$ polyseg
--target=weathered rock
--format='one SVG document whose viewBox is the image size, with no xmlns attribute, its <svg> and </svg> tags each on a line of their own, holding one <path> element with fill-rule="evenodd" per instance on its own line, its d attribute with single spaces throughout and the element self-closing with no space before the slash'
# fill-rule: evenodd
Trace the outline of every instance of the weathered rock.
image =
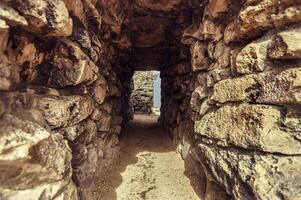
<svg viewBox="0 0 301 200">
<path fill-rule="evenodd" d="M 301 103 L 301 69 L 299 66 L 298 68 L 294 68 L 285 70 L 277 74 L 271 73 L 272 74 L 267 74 L 265 78 L 265 85 L 264 83 L 262 87 L 262 91 L 258 97 L 257 102 L 262 103 L 270 104 L 291 105 L 300 105 Z"/>
<path fill-rule="evenodd" d="M 68 40 L 65 40 L 58 44 L 55 51 L 55 55 L 53 61 L 53 67 L 48 81 L 48 85 L 53 87 L 57 87 L 74 86 L 78 85 L 82 83 L 87 83 L 87 84 L 91 83 L 97 79 L 98 75 L 98 69 L 95 65 L 89 58 L 80 48 L 77 44 Z"/>
<path fill-rule="evenodd" d="M 220 185 L 212 181 L 207 181 L 206 183 L 206 187 L 205 200 L 228 200 L 232 199 L 223 189 Z"/>
<path fill-rule="evenodd" d="M 63 1 L 59 0 L 37 0 L 39 1 L 33 0 L 14 0 L 14 6 L 28 22 L 28 26 L 24 26 L 23 28 L 28 31 L 34 33 L 44 36 L 67 36 L 71 35 L 72 31 L 72 25 L 73 27 L 72 21 L 69 17 L 68 11 Z"/>
<path fill-rule="evenodd" d="M 65 186 L 69 184 L 71 173 L 71 152 L 65 140 L 59 134 L 52 134 L 37 124 L 21 119 L 9 114 L 5 114 L 1 119 L 0 132 L 1 130 L 0 147 L 0 158 L 1 162 L 0 167 L 2 172 L 0 176 L 1 182 L 0 187 L 1 199 L 21 199 L 21 194 L 31 194 L 32 198 L 42 196 L 44 192 L 49 198 L 64 193 Z M 73 185 L 70 189 L 76 190 Z"/>
<path fill-rule="evenodd" d="M 270 104 L 278 104 L 282 105 L 287 104 L 300 105 L 300 68 L 291 68 L 283 71 L 279 73 L 272 72 L 268 73 L 252 74 L 237 78 L 223 80 L 214 85 L 214 91 L 211 100 L 221 103 L 232 102 L 256 102 Z"/>
<path fill-rule="evenodd" d="M 291 29 L 278 33 L 273 39 L 273 40 L 269 46 L 269 53 L 268 51 L 269 58 L 274 59 L 281 59 L 279 60 L 286 59 L 301 59 L 301 42 L 299 42 L 299 41 L 301 37 L 301 31 L 300 27 L 295 29 Z"/>
<path fill-rule="evenodd" d="M 159 76 L 152 72 L 136 72 L 133 77 L 134 83 L 134 90 L 132 91 L 131 100 L 135 113 L 140 113 L 149 114 L 152 112 L 153 102 L 153 93 L 154 88 L 153 83 L 155 76 Z"/>
<path fill-rule="evenodd" d="M 70 126 L 74 125 L 87 118 L 92 112 L 94 107 L 91 99 L 86 97 L 78 96 L 64 96 L 60 97 L 42 97 L 37 100 L 37 106 L 40 111 L 43 115 L 44 119 L 46 120 L 50 127 L 54 128 Z"/>
<path fill-rule="evenodd" d="M 129 11 L 130 4 L 128 0 L 124 1 L 114 0 L 101 0 L 97 2 L 97 7 L 100 13 L 101 12 L 102 13 L 101 17 L 102 17 L 103 22 L 110 26 L 113 32 L 120 33 L 121 31 L 121 26 L 127 15 L 128 9 Z M 90 1 L 92 0 L 88 0 Z"/>
<path fill-rule="evenodd" d="M 74 141 L 75 140 L 83 134 L 91 135 L 88 137 L 90 138 L 94 138 L 96 135 L 97 129 L 96 125 L 93 121 L 89 120 L 87 120 L 73 126 L 66 127 L 59 130 L 58 131 L 64 135 L 64 137 L 70 141 Z M 83 139 L 87 142 L 81 142 L 83 143 L 87 143 L 91 142 L 91 139 Z"/>
<path fill-rule="evenodd" d="M 1 199 L 8 200 L 23 200 L 25 196 L 26 198 L 27 199 L 33 200 L 42 198 L 49 199 L 55 199 L 74 200 L 78 200 L 77 188 L 75 184 L 71 181 L 70 183 L 68 180 L 61 180 L 63 181 L 58 181 L 53 183 L 45 184 L 42 185 L 32 189 L 23 190 L 1 189 L 0 190 L 0 195 Z"/>
<path fill-rule="evenodd" d="M 70 14 L 74 15 L 75 16 L 83 22 L 87 21 L 86 20 L 86 15 L 83 2 L 80 0 L 63 0 Z"/>
<path fill-rule="evenodd" d="M 186 29 L 185 30 L 181 39 L 181 41 L 182 43 L 187 45 L 191 45 L 198 41 L 199 40 L 203 39 L 203 37 L 201 33 L 201 28 L 195 25 L 192 25 L 190 26 Z"/>
<path fill-rule="evenodd" d="M 124 124 L 132 115 L 130 96 L 132 90 L 131 77 L 136 70 L 160 70 L 162 79 L 162 101 L 160 121 L 172 137 L 187 165 L 193 164 L 193 169 L 198 175 L 192 178 L 199 179 L 198 191 L 205 194 L 200 198 L 243 199 L 300 199 L 300 142 L 301 138 L 300 101 L 300 47 L 299 42 L 300 0 L 248 0 L 244 1 L 226 0 L 186 0 L 134 0 L 2 0 L 0 4 L 0 100 L 0 147 L 0 159 L 7 159 L 0 162 L 0 199 L 24 199 L 25 196 L 32 199 L 77 199 L 77 191 L 70 177 L 76 182 L 81 198 L 89 200 L 94 189 L 91 185 L 104 167 L 112 161 L 118 148 L 119 134 Z M 138 109 L 147 109 L 138 101 L 152 103 L 149 84 L 134 89 L 146 95 L 132 99 Z M 72 151 L 72 167 L 70 151 L 63 136 L 67 139 Z M 198 149 L 201 154 L 194 154 L 193 149 Z M 194 124 L 198 134 L 195 138 Z M 186 159 L 194 155 L 193 161 Z M 188 44 L 192 46 L 190 55 Z"/>
<path fill-rule="evenodd" d="M 299 22 L 301 18 L 301 12 L 300 1 L 286 1 L 280 2 L 276 0 L 264 0 L 250 3 L 245 8 L 241 10 L 235 21 L 228 25 L 225 31 L 224 38 L 227 43 L 232 42 L 240 41 L 243 39 L 249 38 L 257 36 L 267 29 L 272 28 L 278 28 L 283 27 L 287 25 Z"/>
<path fill-rule="evenodd" d="M 260 90 L 260 85 L 262 85 L 263 81 L 261 77 L 257 75 L 247 75 L 243 77 L 239 78 L 229 79 L 223 80 L 214 85 L 214 92 L 212 96 L 211 97 L 212 100 L 220 103 L 231 102 L 238 102 L 251 100 L 252 101 L 258 94 L 259 93 L 255 90 Z M 252 90 L 252 87 L 255 91 L 255 94 Z"/>
<path fill-rule="evenodd" d="M 147 10 L 147 9 L 159 11 L 172 11 L 174 7 L 178 5 L 181 1 L 179 0 L 161 0 L 157 1 L 149 0 L 136 0 L 135 3 L 136 9 L 138 9 Z"/>
<path fill-rule="evenodd" d="M 211 178 L 216 181 L 226 189 L 227 193 L 231 194 L 236 199 L 266 199 L 270 200 L 275 199 L 300 199 L 300 179 L 301 179 L 299 171 L 301 160 L 300 156 L 281 156 L 265 154 L 262 155 L 250 152 L 246 153 L 243 151 L 232 149 L 226 149 L 206 144 L 199 144 L 200 154 L 201 159 L 206 172 L 206 176 Z"/>
<path fill-rule="evenodd" d="M 16 26 L 20 25 L 21 26 L 27 26 L 28 24 L 27 20 L 22 16 L 15 10 L 12 8 L 8 6 L 3 3 L 0 3 L 0 19 L 4 20 L 8 25 L 12 26 Z"/>
<path fill-rule="evenodd" d="M 260 39 L 260 41 L 255 41 L 249 44 L 245 47 L 236 55 L 235 60 L 233 64 L 235 67 L 235 71 L 240 74 L 249 74 L 255 72 L 262 72 L 269 64 L 267 60 L 267 47 L 270 41 L 269 39 Z"/>
<path fill-rule="evenodd" d="M 1 19 L 0 20 L 0 30 L 4 30 L 9 29 L 9 27 L 5 21 Z"/>
<path fill-rule="evenodd" d="M 97 127 L 98 131 L 104 132 L 105 131 L 109 131 L 111 126 L 112 117 L 110 116 L 103 116 L 97 123 Z"/>
<path fill-rule="evenodd" d="M 28 121 L 24 121 L 12 115 L 6 114 L 0 122 L 1 124 L 0 129 L 1 127 L 1 160 L 15 160 L 23 158 L 27 156 L 30 152 L 30 148 L 38 143 L 43 140 L 48 138 L 50 135 L 50 133 L 38 125 L 34 123 Z"/>
<path fill-rule="evenodd" d="M 206 9 L 209 11 L 211 17 L 212 16 L 214 18 L 220 17 L 219 16 L 227 11 L 231 5 L 232 1 L 230 0 L 210 0 L 208 4 Z"/>
<path fill-rule="evenodd" d="M 209 58 L 205 56 L 207 55 L 206 54 L 207 48 L 206 50 L 206 45 L 203 44 L 199 42 L 196 42 L 191 48 L 191 58 L 192 70 L 195 71 L 204 70 L 209 68 L 210 62 Z"/>
<path fill-rule="evenodd" d="M 103 77 L 99 77 L 99 78 L 94 85 L 91 91 L 91 96 L 93 96 L 95 100 L 98 104 L 102 104 L 104 101 L 107 95 L 108 90 L 108 86 L 106 81 Z"/>
<path fill-rule="evenodd" d="M 159 45 L 164 42 L 165 38 L 165 33 L 166 27 L 170 21 L 169 19 L 154 16 L 146 15 L 148 16 L 143 16 L 135 17 L 133 20 L 132 30 L 135 34 L 136 35 L 134 39 L 131 41 L 133 41 L 132 45 L 135 47 L 142 48 L 151 47 Z"/>
<path fill-rule="evenodd" d="M 214 23 L 213 21 L 209 20 L 205 20 L 202 25 L 202 34 L 204 38 L 204 39 L 209 40 L 219 41 L 223 36 L 222 29 L 222 25 Z"/>
<path fill-rule="evenodd" d="M 285 121 L 282 117 L 283 110 L 271 106 L 242 104 L 238 106 L 234 105 L 227 105 L 217 110 L 206 115 L 199 121 L 195 122 L 195 130 L 198 135 L 209 139 L 218 143 L 218 145 L 225 146 L 236 146 L 241 148 L 273 153 L 278 153 L 290 155 L 298 155 L 301 151 L 301 144 L 294 133 L 282 129 L 285 129 L 278 122 Z"/>
<path fill-rule="evenodd" d="M 12 66 L 10 62 L 4 57 L 1 57 L 0 60 L 0 90 L 2 90 L 6 91 L 10 89 L 13 85 L 14 84 L 14 80 L 12 79 L 12 75 L 11 70 Z"/>
</svg>

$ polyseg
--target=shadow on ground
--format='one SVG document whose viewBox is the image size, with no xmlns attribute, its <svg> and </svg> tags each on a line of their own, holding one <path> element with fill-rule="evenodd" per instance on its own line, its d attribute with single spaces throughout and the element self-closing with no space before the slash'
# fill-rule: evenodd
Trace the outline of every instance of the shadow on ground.
<svg viewBox="0 0 301 200">
<path fill-rule="evenodd" d="M 180 196 L 188 192 L 183 189 L 183 194 L 178 191 L 168 191 L 171 190 L 185 188 L 182 184 L 185 176 L 191 179 L 183 184 L 189 185 L 189 182 L 193 187 L 193 189 L 189 186 L 191 190 L 196 190 L 194 196 L 198 198 L 189 198 L 192 199 L 200 199 L 202 195 L 197 193 L 200 188 L 196 187 L 197 181 L 194 179 L 195 175 L 190 172 L 191 167 L 185 166 L 186 170 L 184 176 L 184 166 L 181 168 L 173 165 L 180 165 L 176 162 L 183 162 L 175 152 L 175 151 L 172 141 L 157 122 L 157 116 L 137 115 L 134 120 L 127 125 L 122 134 L 120 140 L 119 155 L 110 166 L 109 166 L 95 179 L 93 195 L 95 200 L 119 200 L 123 199 L 127 200 L 136 199 L 166 200 L 167 198 L 156 193 L 164 192 L 177 195 L 180 195 L 179 198 L 170 197 L 170 199 L 186 199 Z M 132 170 L 126 169 L 135 166 L 132 169 L 133 177 L 124 181 L 122 174 Z M 163 176 L 167 176 L 172 184 L 164 183 L 161 185 L 156 182 L 162 182 Z M 169 167 L 171 171 L 174 170 L 176 175 L 174 177 L 170 177 L 170 172 L 165 173 L 164 171 L 169 171 Z M 177 157 L 175 163 L 169 160 L 168 156 Z M 155 177 L 155 167 L 162 175 L 162 176 Z M 161 159 L 159 164 L 165 165 L 161 167 L 155 164 L 156 160 Z M 153 157 L 153 153 L 162 157 L 159 158 Z M 158 190 L 155 192 L 151 190 Z M 148 196 L 146 199 L 146 193 Z M 177 186 L 180 188 L 175 188 Z"/>
</svg>

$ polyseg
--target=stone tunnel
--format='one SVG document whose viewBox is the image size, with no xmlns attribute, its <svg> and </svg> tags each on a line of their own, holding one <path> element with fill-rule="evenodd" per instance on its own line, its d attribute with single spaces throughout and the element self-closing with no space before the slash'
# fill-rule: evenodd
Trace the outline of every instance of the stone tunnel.
<svg viewBox="0 0 301 200">
<path fill-rule="evenodd" d="M 111 163 L 120 152 L 118 147 L 121 140 L 127 140 L 121 134 L 133 116 L 131 101 L 133 72 L 156 70 L 161 72 L 161 115 L 159 120 L 186 164 L 191 166 L 197 180 L 202 183 L 197 189 L 201 199 L 208 200 L 234 199 L 243 200 L 301 200 L 301 0 L 62 0 L 0 0 L 0 200 L 63 200 L 92 199 L 90 188 L 96 173 L 100 172 Z"/>
</svg>

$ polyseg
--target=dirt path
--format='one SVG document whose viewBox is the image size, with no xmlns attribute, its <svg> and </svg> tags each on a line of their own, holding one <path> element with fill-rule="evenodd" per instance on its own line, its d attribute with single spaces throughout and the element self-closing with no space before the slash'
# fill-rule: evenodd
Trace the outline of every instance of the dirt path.
<svg viewBox="0 0 301 200">
<path fill-rule="evenodd" d="M 190 184 L 190 180 L 184 175 L 184 163 L 179 154 L 175 153 L 172 142 L 157 123 L 157 116 L 136 115 L 135 120 L 128 125 L 121 140 L 120 149 L 120 156 L 113 165 L 106 170 L 105 175 L 96 184 L 97 186 L 94 192 L 95 199 L 100 200 L 186 200 L 196 200 L 200 199 L 196 194 Z"/>
</svg>

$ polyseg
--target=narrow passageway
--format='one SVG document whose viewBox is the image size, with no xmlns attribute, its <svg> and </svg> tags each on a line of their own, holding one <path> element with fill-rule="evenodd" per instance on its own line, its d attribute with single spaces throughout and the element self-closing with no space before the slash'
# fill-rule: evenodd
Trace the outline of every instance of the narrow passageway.
<svg viewBox="0 0 301 200">
<path fill-rule="evenodd" d="M 127 125 L 121 138 L 120 151 L 120 155 L 113 164 L 106 169 L 104 175 L 97 181 L 94 193 L 95 199 L 102 200 L 140 200 L 144 199 L 155 200 L 195 200 L 200 199 L 192 188 L 189 178 L 184 174 L 185 170 L 184 163 L 179 154 L 176 153 L 172 144 L 172 141 L 157 122 L 158 116 L 154 115 L 135 115 L 134 120 Z"/>
</svg>

